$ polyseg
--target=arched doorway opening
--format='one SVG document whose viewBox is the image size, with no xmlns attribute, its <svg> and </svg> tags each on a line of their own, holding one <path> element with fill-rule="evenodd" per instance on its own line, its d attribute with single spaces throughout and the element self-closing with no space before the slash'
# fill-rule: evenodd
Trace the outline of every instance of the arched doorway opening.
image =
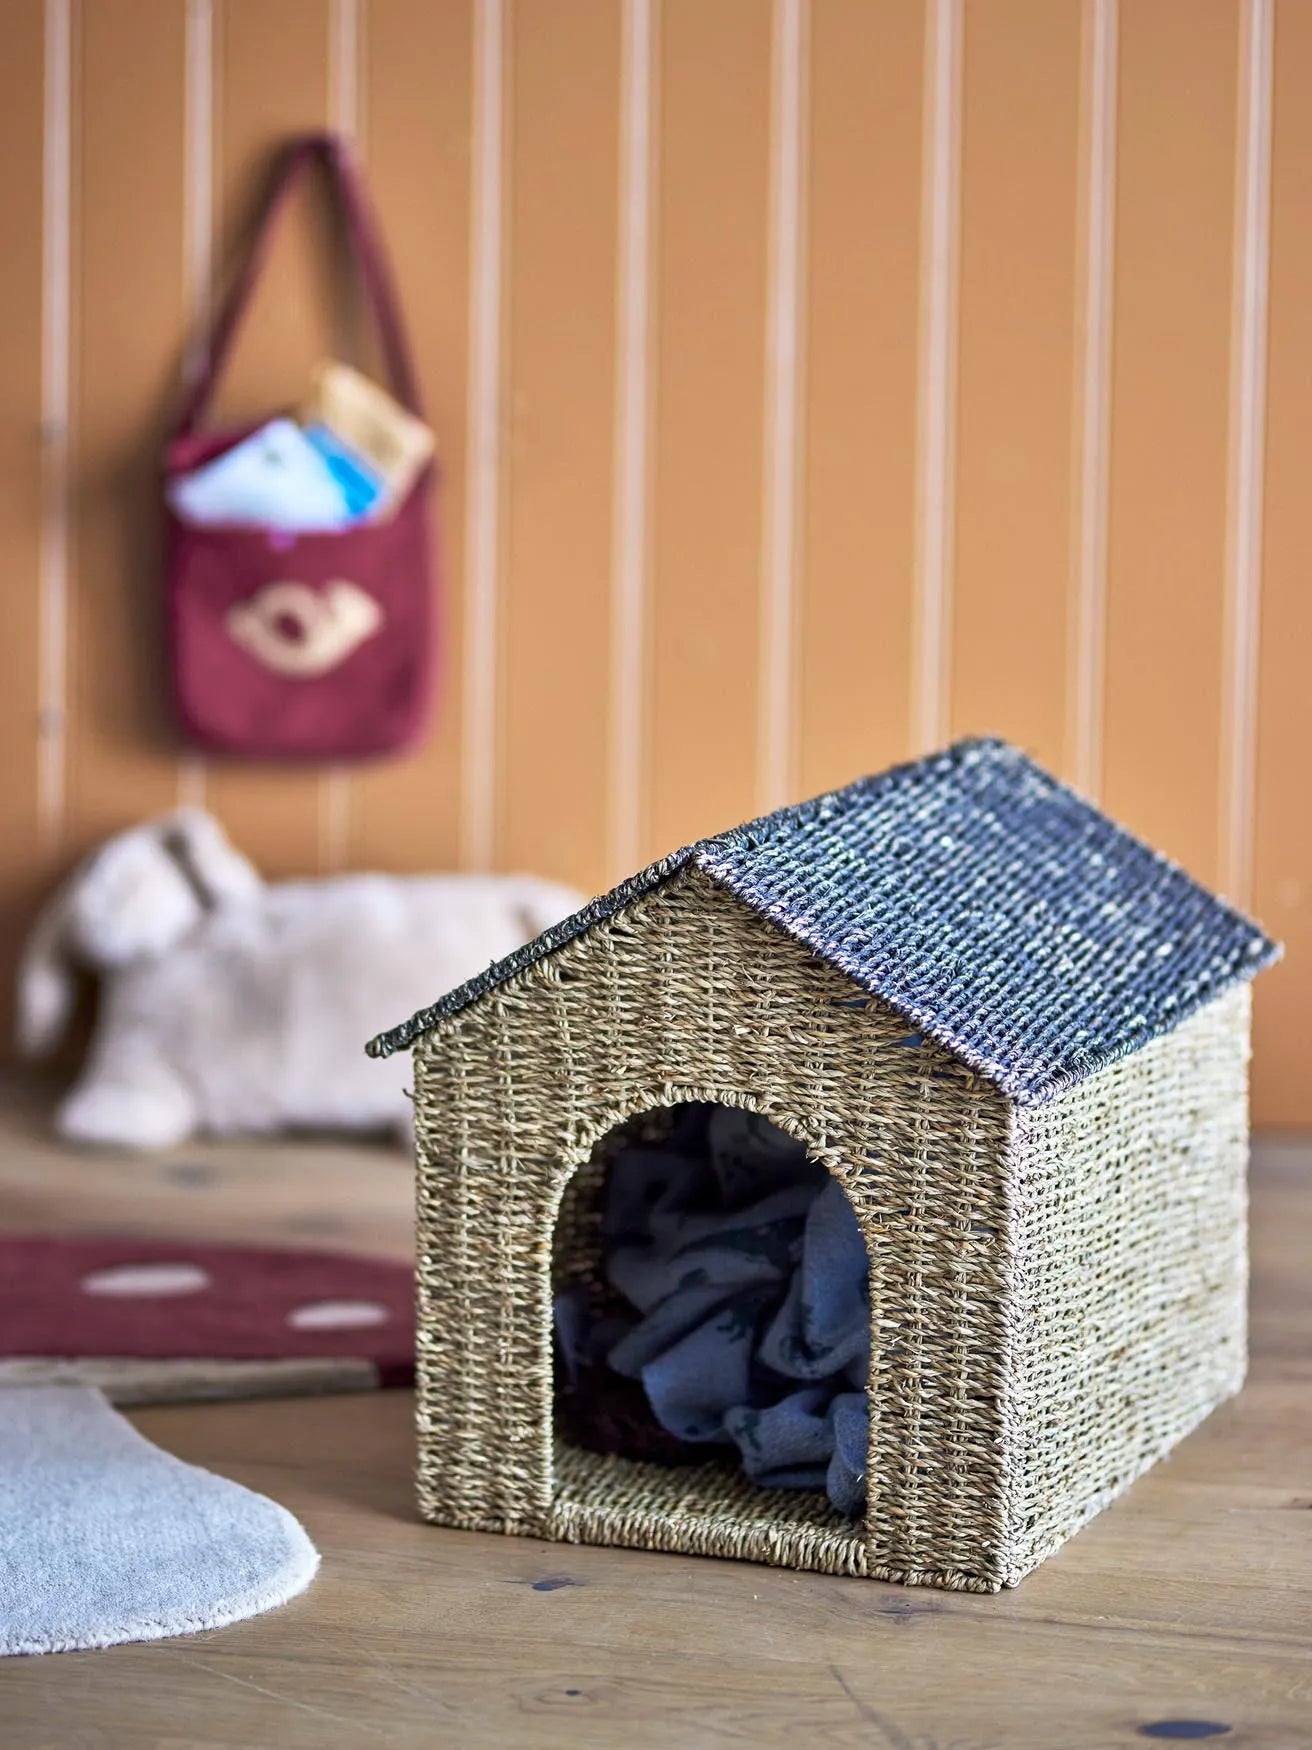
<svg viewBox="0 0 1312 1750">
<path fill-rule="evenodd" d="M 565 1188 L 554 1233 L 552 1278 L 554 1345 L 553 1517 L 559 1531 L 615 1540 L 739 1555 L 761 1554 L 761 1544 L 799 1538 L 834 1571 L 859 1571 L 865 1536 L 870 1360 L 870 1263 L 865 1241 L 843 1187 L 798 1139 L 759 1113 L 731 1101 L 688 1101 L 642 1112 L 607 1132 Z"/>
</svg>

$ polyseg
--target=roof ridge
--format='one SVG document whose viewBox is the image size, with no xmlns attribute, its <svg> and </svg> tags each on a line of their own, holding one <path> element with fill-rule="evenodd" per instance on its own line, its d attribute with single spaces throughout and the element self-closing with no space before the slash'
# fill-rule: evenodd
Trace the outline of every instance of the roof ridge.
<svg viewBox="0 0 1312 1750">
<path fill-rule="evenodd" d="M 817 817 L 836 818 L 870 799 L 884 787 L 895 788 L 898 781 L 911 772 L 931 773 L 937 768 L 961 765 L 963 755 L 978 748 L 1020 753 L 999 737 L 985 735 L 961 738 L 942 750 L 900 762 L 880 772 L 866 774 L 796 804 L 787 804 L 742 824 L 699 839 L 688 848 L 695 854 L 708 845 L 735 843 L 748 850 L 759 849 L 815 822 Z M 744 837 L 760 826 L 772 829 L 758 842 L 745 842 Z"/>
</svg>

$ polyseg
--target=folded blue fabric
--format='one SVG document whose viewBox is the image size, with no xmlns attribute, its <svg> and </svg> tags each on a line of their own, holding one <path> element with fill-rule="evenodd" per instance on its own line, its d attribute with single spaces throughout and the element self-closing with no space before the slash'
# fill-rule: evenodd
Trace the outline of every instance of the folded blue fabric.
<svg viewBox="0 0 1312 1750">
<path fill-rule="evenodd" d="M 557 1334 L 567 1375 L 576 1378 L 602 1358 L 615 1373 L 640 1381 L 658 1423 L 681 1442 L 737 1446 L 746 1474 L 762 1486 L 822 1489 L 845 1515 L 862 1512 L 865 1494 L 869 1309 L 867 1253 L 851 1207 L 839 1185 L 781 1130 L 755 1114 L 713 1105 L 689 1105 L 676 1109 L 671 1134 L 659 1144 L 630 1146 L 618 1152 L 608 1174 L 603 1215 L 604 1269 L 624 1308 L 600 1322 L 589 1315 L 586 1295 L 566 1290 L 556 1301 Z"/>
</svg>

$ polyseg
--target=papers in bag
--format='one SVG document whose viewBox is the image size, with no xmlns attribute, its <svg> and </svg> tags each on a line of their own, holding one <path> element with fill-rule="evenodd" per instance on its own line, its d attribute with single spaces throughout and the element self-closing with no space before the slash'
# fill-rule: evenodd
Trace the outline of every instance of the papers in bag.
<svg viewBox="0 0 1312 1750">
<path fill-rule="evenodd" d="M 322 454 L 292 420 L 284 418 L 269 423 L 225 453 L 170 485 L 167 497 L 175 510 L 195 524 L 252 523 L 287 530 L 331 530 L 344 528 L 352 519 L 345 493 Z"/>
<path fill-rule="evenodd" d="M 319 368 L 299 422 L 288 417 L 276 418 L 201 467 L 172 481 L 166 495 L 175 512 L 196 524 L 252 524 L 287 532 L 328 532 L 384 517 L 400 503 L 433 450 L 432 432 L 377 386 L 345 365 L 331 364 Z"/>
<path fill-rule="evenodd" d="M 308 435 L 335 446 L 341 454 L 348 456 L 371 478 L 380 482 L 380 503 L 395 507 L 405 496 L 433 450 L 433 436 L 427 425 L 399 406 L 382 388 L 350 367 L 334 362 L 321 365 L 314 376 L 311 394 L 300 411 L 300 420 Z"/>
</svg>

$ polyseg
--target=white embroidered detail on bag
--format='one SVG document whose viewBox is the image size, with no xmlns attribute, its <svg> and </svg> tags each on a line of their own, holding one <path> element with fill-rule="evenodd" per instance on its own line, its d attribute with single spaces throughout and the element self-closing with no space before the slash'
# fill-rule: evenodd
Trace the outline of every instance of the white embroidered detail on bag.
<svg viewBox="0 0 1312 1750">
<path fill-rule="evenodd" d="M 295 678 L 315 678 L 339 666 L 361 644 L 380 630 L 384 613 L 372 596 L 351 581 L 336 579 L 320 591 L 297 581 L 275 581 L 229 610 L 225 622 L 230 636 L 259 662 L 280 675 Z"/>
</svg>

